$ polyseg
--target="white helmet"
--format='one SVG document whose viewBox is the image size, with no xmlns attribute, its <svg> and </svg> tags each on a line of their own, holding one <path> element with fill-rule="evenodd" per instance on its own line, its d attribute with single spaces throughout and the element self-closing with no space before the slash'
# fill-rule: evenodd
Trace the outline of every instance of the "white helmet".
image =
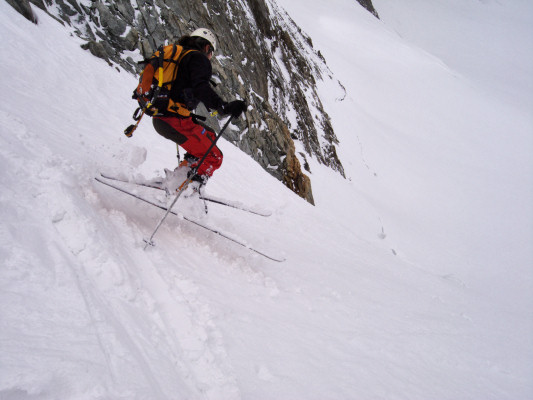
<svg viewBox="0 0 533 400">
<path fill-rule="evenodd" d="M 213 47 L 213 48 L 216 52 L 217 46 L 216 36 L 209 30 L 205 28 L 199 28 L 190 34 L 191 37 L 200 37 L 205 39 L 209 41 Z"/>
</svg>

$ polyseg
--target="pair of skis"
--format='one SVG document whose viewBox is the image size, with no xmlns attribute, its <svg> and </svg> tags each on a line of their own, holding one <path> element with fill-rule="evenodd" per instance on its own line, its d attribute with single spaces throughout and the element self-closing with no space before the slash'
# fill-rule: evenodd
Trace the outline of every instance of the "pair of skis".
<svg viewBox="0 0 533 400">
<path fill-rule="evenodd" d="M 162 182 L 154 181 L 133 181 L 104 174 L 95 177 L 96 181 L 146 203 L 166 211 L 165 217 L 159 223 L 151 237 L 144 241 L 149 245 L 154 245 L 152 240 L 155 233 L 167 215 L 171 214 L 182 217 L 186 221 L 211 232 L 249 250 L 273 261 L 280 262 L 286 261 L 284 258 L 276 257 L 267 254 L 252 247 L 238 239 L 230 236 L 230 235 L 210 226 L 186 216 L 181 215 L 171 210 L 183 191 L 180 191 L 170 206 L 166 206 L 125 189 L 117 184 L 117 182 L 128 183 L 151 188 L 160 190 L 164 190 Z M 218 198 L 199 194 L 200 199 L 236 209 L 246 212 L 265 217 L 271 216 L 270 212 L 245 206 L 241 204 Z"/>
<path fill-rule="evenodd" d="M 240 203 L 212 196 L 199 193 L 199 199 L 211 203 L 217 204 L 236 209 L 260 216 L 267 217 L 271 216 L 271 211 L 249 207 Z M 100 173 L 101 177 L 111 180 L 126 183 L 132 183 L 137 185 L 159 190 L 166 191 L 163 180 L 142 180 L 144 181 L 137 180 L 133 181 L 128 179 L 113 176 L 104 173 Z"/>
</svg>

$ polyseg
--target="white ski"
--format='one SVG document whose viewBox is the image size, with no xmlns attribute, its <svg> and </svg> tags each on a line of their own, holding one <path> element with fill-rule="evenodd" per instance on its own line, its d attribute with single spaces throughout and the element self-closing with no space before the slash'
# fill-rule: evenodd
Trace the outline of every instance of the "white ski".
<svg viewBox="0 0 533 400">
<path fill-rule="evenodd" d="M 186 216 L 182 215 L 170 210 L 170 214 L 182 217 L 186 221 L 211 232 L 233 242 L 234 243 L 273 261 L 278 262 L 284 262 L 285 258 L 276 257 L 269 255 L 250 246 L 237 239 L 232 237 L 228 234 L 221 231 L 216 228 L 211 227 L 203 223 Z M 131 192 L 112 183 L 106 181 L 100 177 L 95 177 L 95 180 L 103 184 L 121 192 L 129 195 L 139 200 L 168 212 L 168 208 L 164 205 L 159 204 L 156 202 Z"/>
</svg>

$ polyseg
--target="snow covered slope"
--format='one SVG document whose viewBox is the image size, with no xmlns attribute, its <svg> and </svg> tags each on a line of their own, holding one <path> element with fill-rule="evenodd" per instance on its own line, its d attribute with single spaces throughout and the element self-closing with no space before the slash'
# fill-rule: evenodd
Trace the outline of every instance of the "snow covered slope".
<svg viewBox="0 0 533 400">
<path fill-rule="evenodd" d="M 532 321 L 531 146 L 531 116 L 522 108 L 485 94 L 470 79 L 394 33 L 351 0 L 331 0 L 325 9 L 321 2 L 285 1 L 280 2 L 310 35 L 347 91 L 322 86 L 325 104 L 341 142 L 339 153 L 350 179 L 345 180 L 310 159 L 316 208 L 297 197 L 236 148 L 223 140 L 224 164 L 206 188 L 210 194 L 272 209 L 274 214 L 266 219 L 213 205 L 204 220 L 266 251 L 287 257 L 285 264 L 274 263 L 171 216 L 156 237 L 157 247 L 144 252 L 142 239 L 151 233 L 162 212 L 97 183 L 93 178 L 100 171 L 150 178 L 175 165 L 175 147 L 154 133 L 148 120 L 143 122 L 131 140 L 121 135 L 135 108 L 130 97 L 135 78 L 114 69 L 80 49 L 78 39 L 69 36 L 66 29 L 37 9 L 40 25 L 33 25 L 0 1 L 1 69 L 4 100 L 0 107 L 1 224 L 0 229 L 0 399 L 482 399 L 525 399 L 532 396 Z M 180 201 L 182 211 L 200 216 L 202 204 Z"/>
<path fill-rule="evenodd" d="M 529 113 L 533 106 L 533 59 L 533 29 L 531 25 L 533 11 L 530 2 L 526 0 L 505 1 L 487 0 L 464 1 L 454 0 L 435 0 L 431 1 L 405 0 L 401 2 L 390 0 L 377 0 L 377 4 L 382 11 L 381 18 L 404 38 L 438 57 L 455 71 L 465 76 L 493 96 L 499 96 L 504 101 Z"/>
</svg>

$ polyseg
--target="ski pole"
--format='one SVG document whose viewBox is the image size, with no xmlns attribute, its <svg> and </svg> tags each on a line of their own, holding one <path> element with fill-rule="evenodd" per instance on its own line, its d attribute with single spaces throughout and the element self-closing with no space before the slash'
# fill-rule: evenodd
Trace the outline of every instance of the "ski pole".
<svg viewBox="0 0 533 400">
<path fill-rule="evenodd" d="M 144 251 L 149 245 L 154 247 L 153 239 L 156 233 L 166 218 L 181 195 L 188 186 L 193 179 L 197 174 L 199 168 L 205 160 L 208 155 L 215 146 L 217 142 L 223 134 L 226 129 L 229 125 L 233 118 L 234 117 L 230 117 L 212 143 L 204 155 L 200 160 L 195 168 L 190 171 L 191 172 L 185 181 L 178 187 L 176 196 L 168 208 L 166 212 L 159 222 L 148 240 L 144 239 L 145 244 Z"/>
<path fill-rule="evenodd" d="M 124 134 L 128 137 L 132 137 L 133 133 L 137 128 L 140 122 L 146 111 L 147 107 L 141 110 L 139 107 L 135 112 L 133 116 L 133 118 L 136 122 L 136 123 L 129 126 L 124 130 Z M 140 115 L 137 113 L 141 112 L 141 114 Z"/>
</svg>

